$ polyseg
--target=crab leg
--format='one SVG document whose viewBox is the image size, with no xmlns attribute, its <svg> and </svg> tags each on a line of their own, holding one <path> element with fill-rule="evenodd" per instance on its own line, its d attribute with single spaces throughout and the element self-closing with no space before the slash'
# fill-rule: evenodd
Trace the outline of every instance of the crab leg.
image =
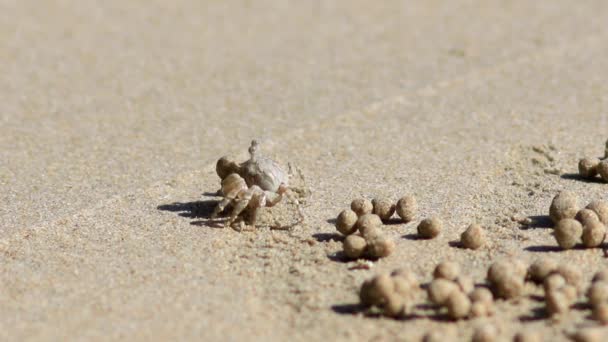
<svg viewBox="0 0 608 342">
<path fill-rule="evenodd" d="M 214 209 L 213 213 L 211 214 L 211 218 L 213 219 L 217 217 L 219 213 L 221 213 L 225 208 L 231 201 L 230 199 L 226 198 L 225 198 L 221 200 Z"/>
<path fill-rule="evenodd" d="M 235 204 L 230 216 L 229 220 L 226 222 L 225 226 L 230 226 L 247 206 L 249 204 L 249 200 L 248 199 L 244 199 L 238 200 L 239 199 L 235 200 L 236 204 Z"/>
</svg>

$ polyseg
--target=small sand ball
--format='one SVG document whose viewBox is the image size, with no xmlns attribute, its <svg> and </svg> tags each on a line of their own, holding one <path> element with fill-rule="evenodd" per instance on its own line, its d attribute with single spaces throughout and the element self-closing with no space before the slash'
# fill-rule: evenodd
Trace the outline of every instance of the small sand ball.
<svg viewBox="0 0 608 342">
<path fill-rule="evenodd" d="M 601 161 L 597 167 L 597 170 L 600 176 L 604 181 L 608 182 L 608 161 L 604 160 L 605 161 Z"/>
<path fill-rule="evenodd" d="M 574 247 L 581 239 L 583 231 L 582 225 L 577 221 L 573 219 L 564 219 L 559 221 L 555 228 L 554 234 L 557 242 L 560 247 L 564 249 L 570 249 Z"/>
<path fill-rule="evenodd" d="M 457 263 L 449 261 L 445 261 L 438 264 L 435 268 L 433 274 L 434 279 L 441 278 L 449 280 L 455 280 L 460 273 L 460 267 Z"/>
<path fill-rule="evenodd" d="M 395 269 L 391 274 L 391 275 L 395 281 L 398 279 L 407 283 L 409 288 L 414 289 L 418 289 L 420 285 L 418 280 L 414 272 L 409 269 L 405 268 Z"/>
<path fill-rule="evenodd" d="M 568 299 L 570 303 L 574 303 L 577 300 L 578 296 L 578 292 L 576 288 L 573 286 L 571 285 L 567 285 L 558 290 L 564 293 L 565 297 Z"/>
<path fill-rule="evenodd" d="M 591 210 L 595 212 L 601 222 L 605 224 L 605 225 L 608 224 L 608 202 L 599 200 L 595 200 L 588 204 L 586 208 Z"/>
<path fill-rule="evenodd" d="M 396 293 L 405 298 L 410 298 L 414 295 L 415 291 L 418 287 L 417 284 L 412 283 L 412 282 L 404 277 L 396 276 L 398 277 L 393 277 L 394 286 L 395 292 Z"/>
<path fill-rule="evenodd" d="M 517 258 L 511 258 L 507 260 L 512 263 L 513 273 L 514 271 L 515 275 L 523 279 L 526 277 L 529 265 L 522 260 Z"/>
<path fill-rule="evenodd" d="M 571 339 L 575 342 L 597 342 L 604 341 L 604 333 L 603 329 L 595 328 L 583 328 L 571 336 Z"/>
<path fill-rule="evenodd" d="M 578 169 L 579 167 L 579 173 L 581 177 L 587 178 L 591 178 L 595 177 L 598 173 L 598 166 L 600 162 L 600 160 L 596 158 L 584 158 L 579 161 Z"/>
<path fill-rule="evenodd" d="M 361 287 L 360 292 L 360 300 L 362 304 L 367 305 L 374 305 L 378 306 L 383 304 L 386 302 L 386 298 L 394 292 L 394 286 L 393 279 L 387 274 L 381 274 L 369 280 L 365 280 Z"/>
<path fill-rule="evenodd" d="M 563 264 L 558 266 L 556 273 L 560 274 L 565 279 L 566 283 L 573 286 L 578 289 L 582 289 L 582 283 L 583 275 L 578 267 L 570 264 Z"/>
<path fill-rule="evenodd" d="M 553 290 L 545 294 L 546 306 L 547 312 L 552 316 L 556 315 L 560 315 L 568 312 L 570 308 L 570 301 L 563 292 L 557 290 Z"/>
<path fill-rule="evenodd" d="M 542 339 L 540 333 L 536 331 L 530 330 L 526 330 L 528 331 L 522 331 L 517 333 L 514 338 L 514 342 L 542 342 Z"/>
<path fill-rule="evenodd" d="M 415 217 L 418 209 L 417 202 L 414 196 L 406 195 L 398 200 L 396 207 L 396 211 L 399 217 L 406 223 L 412 221 Z"/>
<path fill-rule="evenodd" d="M 496 297 L 507 299 L 518 297 L 523 291 L 526 268 L 524 263 L 514 259 L 504 259 L 494 263 L 489 267 L 487 278 Z"/>
<path fill-rule="evenodd" d="M 595 273 L 592 279 L 592 281 L 593 283 L 601 281 L 608 282 L 608 269 L 604 269 Z"/>
<path fill-rule="evenodd" d="M 598 321 L 599 322 L 604 325 L 608 325 L 608 303 L 600 303 L 602 304 L 594 305 L 593 308 L 592 315 L 594 320 Z"/>
<path fill-rule="evenodd" d="M 373 209 L 373 213 L 379 216 L 382 221 L 388 221 L 395 212 L 395 206 L 392 201 L 385 198 L 381 198 L 377 199 L 376 198 L 372 200 Z"/>
<path fill-rule="evenodd" d="M 550 216 L 553 222 L 557 224 L 560 220 L 567 219 L 573 219 L 576 215 L 579 209 L 578 200 L 577 196 L 573 192 L 567 191 L 562 191 L 554 197 L 550 207 Z"/>
<path fill-rule="evenodd" d="M 473 334 L 472 339 L 473 342 L 492 342 L 496 340 L 498 335 L 497 329 L 493 325 L 487 324 L 485 324 L 481 326 L 476 328 Z"/>
<path fill-rule="evenodd" d="M 349 235 L 344 239 L 343 244 L 343 251 L 346 256 L 351 259 L 355 259 L 360 258 L 363 254 L 366 248 L 367 244 L 366 240 L 362 237 L 357 235 Z"/>
<path fill-rule="evenodd" d="M 354 233 L 358 229 L 354 226 L 357 222 L 358 218 L 357 214 L 353 211 L 348 209 L 342 211 L 338 216 L 336 222 L 336 227 L 339 232 L 345 235 L 349 235 Z"/>
<path fill-rule="evenodd" d="M 386 257 L 394 251 L 395 247 L 395 242 L 392 240 L 383 236 L 377 236 L 368 240 L 367 249 L 370 256 L 374 258 L 381 258 Z"/>
<path fill-rule="evenodd" d="M 439 305 L 443 305 L 451 293 L 455 291 L 459 291 L 458 285 L 451 281 L 439 278 L 432 281 L 429 285 L 427 289 L 428 296 L 430 301 L 434 303 Z"/>
<path fill-rule="evenodd" d="M 489 303 L 489 304 L 493 303 L 493 296 L 490 290 L 486 288 L 475 288 L 470 295 L 471 300 L 476 303 L 479 302 L 487 304 Z"/>
<path fill-rule="evenodd" d="M 608 304 L 608 283 L 601 281 L 593 282 L 586 294 L 590 305 L 594 306 L 599 304 L 606 303 Z"/>
<path fill-rule="evenodd" d="M 437 236 L 442 231 L 443 224 L 442 220 L 438 218 L 428 218 L 421 221 L 417 228 L 418 234 L 423 238 L 427 239 L 431 239 Z"/>
<path fill-rule="evenodd" d="M 599 218 L 595 212 L 589 209 L 580 209 L 575 218 L 577 220 L 582 224 L 584 225 L 588 223 L 589 222 L 595 221 L 599 221 Z"/>
<path fill-rule="evenodd" d="M 603 242 L 605 238 L 606 234 L 606 226 L 598 220 L 589 222 L 583 227 L 582 240 L 584 246 L 588 248 L 592 248 L 600 246 Z"/>
<path fill-rule="evenodd" d="M 466 295 L 460 291 L 456 290 L 451 292 L 446 301 L 445 304 L 448 310 L 448 315 L 453 319 L 461 319 L 466 317 L 470 314 L 471 302 L 467 295 Z"/>
<path fill-rule="evenodd" d="M 550 291 L 555 291 L 565 286 L 567 283 L 564 277 L 561 275 L 557 273 L 553 273 L 548 276 L 544 279 L 543 286 L 545 293 L 552 292 Z"/>
<path fill-rule="evenodd" d="M 468 276 L 464 275 L 461 275 L 457 277 L 455 281 L 456 283 L 459 287 L 462 292 L 468 295 L 469 294 L 474 290 L 474 282 L 472 278 Z"/>
<path fill-rule="evenodd" d="M 351 210 L 352 210 L 359 216 L 372 213 L 373 207 L 373 206 L 370 200 L 360 198 L 362 199 L 356 199 L 351 202 Z"/>
<path fill-rule="evenodd" d="M 383 306 L 383 312 L 386 316 L 391 317 L 399 317 L 405 314 L 406 305 L 405 301 L 402 297 L 395 293 L 392 293 L 387 296 L 385 304 Z"/>
<path fill-rule="evenodd" d="M 508 259 L 504 259 L 494 262 L 489 268 L 487 274 L 487 278 L 491 283 L 495 282 L 499 282 L 508 277 L 512 277 L 521 278 L 525 278 L 527 271 L 527 267 L 525 263 L 518 259 L 510 258 Z"/>
<path fill-rule="evenodd" d="M 518 277 L 511 275 L 503 280 L 503 281 L 492 284 L 492 288 L 496 297 L 506 299 L 510 299 L 518 297 L 523 293 L 524 288 L 525 284 L 523 278 Z"/>
<path fill-rule="evenodd" d="M 369 239 L 374 237 L 378 235 L 380 227 L 382 226 L 382 222 L 380 218 L 376 215 L 372 214 L 364 214 L 357 219 L 356 227 L 364 238 Z"/>
<path fill-rule="evenodd" d="M 464 248 L 473 249 L 477 249 L 481 247 L 485 242 L 485 236 L 483 228 L 478 224 L 474 223 L 469 226 L 461 235 L 461 243 Z"/>
<path fill-rule="evenodd" d="M 488 309 L 488 304 L 481 302 L 472 302 L 471 306 L 470 315 L 470 316 L 475 318 L 479 317 L 483 317 L 490 316 L 490 313 Z"/>
<path fill-rule="evenodd" d="M 547 276 L 553 272 L 558 269 L 558 264 L 555 260 L 548 258 L 544 257 L 537 260 L 531 264 L 528 271 L 528 275 L 531 280 L 537 283 L 542 283 Z"/>
</svg>

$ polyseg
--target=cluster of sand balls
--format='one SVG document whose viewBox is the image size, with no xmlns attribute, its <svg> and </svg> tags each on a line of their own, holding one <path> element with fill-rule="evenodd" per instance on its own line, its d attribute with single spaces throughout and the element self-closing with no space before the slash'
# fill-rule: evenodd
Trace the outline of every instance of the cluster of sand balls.
<svg viewBox="0 0 608 342">
<path fill-rule="evenodd" d="M 433 273 L 433 281 L 428 285 L 427 289 L 428 299 L 433 303 L 437 305 L 439 309 L 445 308 L 449 317 L 456 320 L 471 317 L 481 317 L 493 315 L 494 310 L 492 293 L 487 288 L 475 288 L 472 278 L 461 274 L 460 267 L 457 263 L 447 261 L 438 264 Z"/>
<path fill-rule="evenodd" d="M 396 318 L 404 316 L 410 312 L 411 305 L 416 292 L 420 289 L 420 285 L 414 273 L 407 269 L 398 269 L 389 274 L 381 274 L 366 281 L 362 284 L 359 295 L 361 304 L 367 307 L 374 307 L 380 310 L 383 315 Z"/>
<path fill-rule="evenodd" d="M 589 179 L 594 179 L 598 174 L 603 181 L 608 182 L 608 159 L 601 160 L 597 158 L 589 158 L 587 157 L 580 160 L 578 165 L 579 173 L 581 177 Z"/>
<path fill-rule="evenodd" d="M 592 248 L 600 246 L 604 241 L 606 234 L 606 224 L 608 224 L 608 203 L 603 201 L 593 201 L 584 208 L 580 209 L 578 198 L 573 192 L 567 191 L 562 191 L 554 197 L 550 207 L 550 218 L 555 223 L 554 234 L 557 242 L 560 247 L 564 249 L 570 249 L 580 242 L 587 248 Z"/>
<path fill-rule="evenodd" d="M 386 199 L 374 199 L 370 201 L 366 199 L 356 199 L 351 202 L 351 208 L 342 211 L 338 216 L 336 222 L 336 229 L 346 237 L 343 243 L 343 251 L 345 256 L 351 259 L 355 259 L 363 257 L 370 258 L 380 258 L 385 257 L 391 254 L 395 247 L 395 242 L 383 236 L 381 230 L 383 223 L 389 220 L 396 211 L 404 222 L 409 222 L 414 218 L 417 210 L 417 204 L 414 196 L 404 196 L 398 201 L 396 205 Z"/>
</svg>

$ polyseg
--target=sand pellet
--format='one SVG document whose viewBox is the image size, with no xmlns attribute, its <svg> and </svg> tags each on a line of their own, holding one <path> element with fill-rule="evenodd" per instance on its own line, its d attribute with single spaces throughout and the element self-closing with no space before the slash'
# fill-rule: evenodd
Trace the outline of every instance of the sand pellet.
<svg viewBox="0 0 608 342">
<path fill-rule="evenodd" d="M 429 285 L 427 289 L 428 296 L 430 301 L 434 303 L 439 305 L 443 305 L 451 293 L 455 291 L 459 291 L 458 285 L 451 281 L 444 279 L 439 278 L 432 281 Z"/>
<path fill-rule="evenodd" d="M 467 317 L 469 314 L 471 306 L 471 302 L 467 295 L 458 290 L 454 290 L 456 291 L 452 291 L 445 302 L 445 306 L 447 307 L 448 311 L 448 315 L 453 319 L 461 319 Z"/>
<path fill-rule="evenodd" d="M 395 242 L 392 240 L 383 236 L 376 236 L 367 240 L 367 250 L 369 255 L 373 258 L 381 258 L 386 257 L 394 251 L 395 247 Z"/>
<path fill-rule="evenodd" d="M 398 200 L 396 207 L 396 212 L 399 217 L 406 223 L 411 221 L 415 218 L 418 209 L 417 202 L 414 196 L 406 195 Z"/>
<path fill-rule="evenodd" d="M 564 249 L 570 249 L 574 247 L 577 243 L 581 241 L 583 230 L 581 223 L 573 219 L 562 219 L 556 224 L 554 231 L 555 238 L 559 246 Z"/>
<path fill-rule="evenodd" d="M 526 269 L 525 265 L 515 260 L 510 260 L 507 259 L 498 261 L 491 265 L 488 271 L 487 279 L 494 294 L 497 298 L 511 299 L 519 296 L 523 292 Z"/>
<path fill-rule="evenodd" d="M 460 273 L 460 267 L 457 263 L 449 261 L 445 261 L 438 264 L 435 268 L 433 274 L 434 279 L 441 278 L 454 281 Z"/>
<path fill-rule="evenodd" d="M 586 209 L 589 209 L 595 212 L 601 222 L 605 224 L 605 225 L 608 224 L 608 202 L 600 200 L 596 200 L 591 202 L 586 206 Z"/>
<path fill-rule="evenodd" d="M 592 284 L 587 291 L 587 296 L 589 304 L 593 306 L 606 303 L 608 305 L 608 283 L 604 281 L 597 281 Z"/>
<path fill-rule="evenodd" d="M 443 222 L 438 218 L 428 218 L 421 221 L 417 228 L 418 233 L 420 237 L 427 239 L 431 239 L 439 235 L 441 231 L 443 226 Z"/>
<path fill-rule="evenodd" d="M 490 316 L 489 304 L 488 304 L 481 302 L 472 302 L 471 306 L 470 315 L 470 316 L 475 318 L 479 317 L 483 317 Z"/>
<path fill-rule="evenodd" d="M 356 199 L 351 202 L 351 210 L 352 210 L 359 216 L 372 213 L 373 207 L 372 203 L 370 200 L 361 198 L 360 199 Z"/>
<path fill-rule="evenodd" d="M 372 200 L 373 210 L 372 212 L 378 216 L 383 221 L 387 221 L 391 218 L 395 211 L 395 206 L 391 200 L 384 198 L 376 198 Z"/>
<path fill-rule="evenodd" d="M 535 261 L 535 262 L 530 265 L 528 272 L 528 277 L 533 281 L 537 283 L 542 283 L 547 276 L 558 268 L 558 264 L 555 260 L 548 258 L 544 257 Z"/>
<path fill-rule="evenodd" d="M 491 292 L 491 291 L 486 288 L 481 287 L 475 289 L 471 292 L 470 297 L 473 302 L 492 303 L 493 303 L 493 296 Z"/>
<path fill-rule="evenodd" d="M 596 158 L 584 158 L 579 161 L 578 169 L 579 167 L 579 175 L 582 177 L 587 178 L 591 178 L 595 177 L 598 173 L 598 166 L 600 162 L 600 160 Z"/>
<path fill-rule="evenodd" d="M 461 235 L 461 241 L 460 239 L 461 245 L 465 248 L 472 249 L 474 250 L 479 248 L 484 245 L 485 241 L 485 234 L 483 229 L 481 225 L 474 223 L 469 226 Z"/>
<path fill-rule="evenodd" d="M 464 275 L 459 275 L 455 280 L 456 283 L 459 287 L 462 292 L 468 295 L 469 294 L 474 290 L 474 282 L 472 278 L 468 276 Z"/>
<path fill-rule="evenodd" d="M 349 235 L 354 233 L 357 229 L 356 225 L 358 218 L 357 214 L 353 211 L 348 209 L 342 211 L 338 216 L 336 222 L 336 227 L 339 232 L 345 235 Z"/>
<path fill-rule="evenodd" d="M 599 174 L 603 181 L 608 182 L 608 161 L 604 160 L 605 161 L 601 161 L 597 167 L 597 170 Z"/>
<path fill-rule="evenodd" d="M 545 293 L 557 290 L 561 288 L 567 284 L 565 278 L 561 275 L 557 273 L 553 273 L 548 276 L 544 279 L 543 286 Z"/>
<path fill-rule="evenodd" d="M 570 301 L 564 293 L 558 290 L 552 290 L 545 294 L 546 306 L 547 311 L 551 316 L 564 314 L 568 312 L 570 308 Z"/>
<path fill-rule="evenodd" d="M 366 248 L 367 244 L 366 240 L 362 237 L 357 235 L 349 235 L 344 239 L 343 244 L 343 251 L 347 258 L 355 259 L 360 258 L 363 254 Z"/>
<path fill-rule="evenodd" d="M 574 219 L 579 210 L 578 198 L 573 192 L 567 191 L 562 191 L 553 198 L 550 208 L 550 217 L 554 223 L 558 223 L 560 220 L 567 219 Z"/>
<path fill-rule="evenodd" d="M 575 218 L 575 219 L 584 225 L 590 222 L 595 221 L 599 221 L 599 216 L 592 210 L 584 208 L 586 209 L 580 209 Z"/>
<path fill-rule="evenodd" d="M 357 219 L 356 227 L 364 238 L 368 239 L 372 238 L 377 235 L 378 235 L 380 227 L 382 226 L 382 221 L 377 215 L 373 214 L 364 214 Z"/>
<path fill-rule="evenodd" d="M 606 226 L 598 220 L 596 221 L 592 221 L 585 224 L 583 228 L 582 239 L 583 245 L 588 248 L 592 248 L 600 246 L 603 242 L 605 238 L 606 234 Z"/>
</svg>

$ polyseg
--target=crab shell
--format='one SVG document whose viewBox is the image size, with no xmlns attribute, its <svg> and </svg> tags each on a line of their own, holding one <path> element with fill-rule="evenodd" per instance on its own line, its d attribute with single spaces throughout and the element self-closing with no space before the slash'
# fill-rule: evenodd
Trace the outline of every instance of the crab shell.
<svg viewBox="0 0 608 342">
<path fill-rule="evenodd" d="M 279 187 L 281 184 L 288 185 L 289 176 L 275 161 L 269 158 L 261 156 L 258 156 L 247 161 L 241 164 L 241 175 L 245 180 L 248 186 L 257 185 L 265 191 L 278 192 Z"/>
</svg>

